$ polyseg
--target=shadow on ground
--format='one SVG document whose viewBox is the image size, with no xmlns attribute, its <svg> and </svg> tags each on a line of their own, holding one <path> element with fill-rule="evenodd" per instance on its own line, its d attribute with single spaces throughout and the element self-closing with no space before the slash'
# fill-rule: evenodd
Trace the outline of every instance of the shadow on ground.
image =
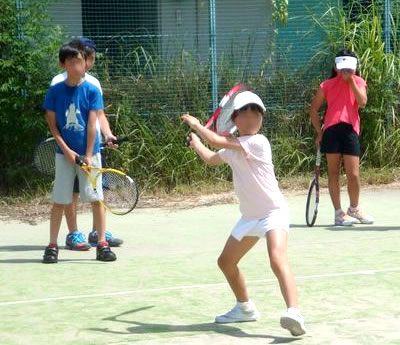
<svg viewBox="0 0 400 345">
<path fill-rule="evenodd" d="M 169 324 L 147 323 L 130 320 L 119 319 L 124 316 L 146 310 L 155 307 L 153 306 L 149 306 L 128 311 L 111 317 L 105 318 L 102 320 L 122 323 L 128 325 L 125 331 L 115 331 L 109 328 L 91 328 L 88 330 L 99 332 L 124 335 L 135 334 L 151 334 L 164 333 L 183 332 L 214 333 L 226 335 L 239 338 L 255 338 L 272 339 L 271 345 L 272 344 L 290 343 L 302 339 L 300 338 L 275 336 L 266 334 L 248 334 L 239 328 L 224 324 L 208 323 L 204 323 L 181 325 Z"/>
<path fill-rule="evenodd" d="M 310 227 L 304 224 L 290 224 L 291 229 L 292 228 L 303 229 L 311 229 L 309 230 L 322 228 L 331 231 L 391 231 L 400 230 L 400 226 L 385 226 L 371 225 L 355 224 L 352 226 L 334 226 L 331 224 L 317 224 L 312 227 Z"/>
<path fill-rule="evenodd" d="M 44 245 L 40 246 L 36 245 L 9 245 L 7 246 L 0 246 L 0 252 L 5 252 L 24 251 L 34 251 L 39 250 L 41 251 L 45 249 L 45 247 Z"/>
</svg>

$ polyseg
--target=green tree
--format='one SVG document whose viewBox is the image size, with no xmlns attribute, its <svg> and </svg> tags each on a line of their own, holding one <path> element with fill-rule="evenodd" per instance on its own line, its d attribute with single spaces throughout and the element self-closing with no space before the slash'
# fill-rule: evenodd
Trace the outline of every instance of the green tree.
<svg viewBox="0 0 400 345">
<path fill-rule="evenodd" d="M 10 185 L 12 176 L 31 161 L 32 150 L 39 138 L 45 136 L 47 128 L 42 115 L 41 105 L 51 77 L 55 73 L 57 66 L 57 52 L 63 39 L 61 28 L 50 25 L 46 9 L 51 1 L 45 0 L 27 0 L 23 1 L 7 0 L 0 0 L 0 7 L 0 144 L 0 188 Z"/>
</svg>

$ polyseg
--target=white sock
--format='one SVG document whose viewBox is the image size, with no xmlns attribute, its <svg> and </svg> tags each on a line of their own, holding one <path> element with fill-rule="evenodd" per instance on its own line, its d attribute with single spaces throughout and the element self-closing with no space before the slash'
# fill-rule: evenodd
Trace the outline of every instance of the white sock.
<svg viewBox="0 0 400 345">
<path fill-rule="evenodd" d="M 252 306 L 253 303 L 252 302 L 250 298 L 248 301 L 244 302 L 239 302 L 239 301 L 237 302 L 240 308 L 243 309 L 247 309 Z"/>
<path fill-rule="evenodd" d="M 350 211 L 354 212 L 355 211 L 358 209 L 358 206 L 355 207 L 349 206 Z"/>
<path fill-rule="evenodd" d="M 338 216 L 342 214 L 343 213 L 344 213 L 342 209 L 340 208 L 336 210 L 335 211 L 335 215 Z"/>
<path fill-rule="evenodd" d="M 300 314 L 300 310 L 297 308 L 293 307 L 289 307 L 287 310 L 288 312 L 292 312 L 298 314 Z"/>
</svg>

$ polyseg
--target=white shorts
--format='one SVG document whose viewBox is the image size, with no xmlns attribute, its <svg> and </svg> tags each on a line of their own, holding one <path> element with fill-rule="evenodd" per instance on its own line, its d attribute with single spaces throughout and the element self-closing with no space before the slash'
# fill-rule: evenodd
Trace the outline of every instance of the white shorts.
<svg viewBox="0 0 400 345">
<path fill-rule="evenodd" d="M 79 182 L 79 186 L 80 198 L 82 202 L 94 202 L 102 199 L 102 183 L 101 178 L 97 179 L 96 193 L 90 183 L 90 182 L 85 173 L 77 164 L 73 164 L 67 160 L 63 154 L 56 153 L 55 165 L 56 167 L 55 179 L 53 188 L 52 197 L 53 202 L 59 204 L 68 204 L 72 203 L 72 196 L 75 177 L 78 176 Z M 101 157 L 100 153 L 93 155 L 92 166 L 101 168 Z"/>
<path fill-rule="evenodd" d="M 268 231 L 275 230 L 283 230 L 289 232 L 289 228 L 290 218 L 288 209 L 284 208 L 280 209 L 274 210 L 265 218 L 259 219 L 249 219 L 241 218 L 232 230 L 231 234 L 236 240 L 241 241 L 242 238 L 247 236 L 260 237 L 258 238 L 264 237 Z"/>
</svg>

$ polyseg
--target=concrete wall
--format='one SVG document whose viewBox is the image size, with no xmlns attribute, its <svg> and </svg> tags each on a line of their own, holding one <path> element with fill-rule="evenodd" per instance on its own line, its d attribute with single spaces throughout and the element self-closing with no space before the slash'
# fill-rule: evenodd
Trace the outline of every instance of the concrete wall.
<svg viewBox="0 0 400 345">
<path fill-rule="evenodd" d="M 264 56 L 270 49 L 272 34 L 271 23 L 272 25 L 271 2 L 264 0 L 236 0 L 224 1 L 218 0 L 216 4 L 216 15 L 217 49 L 219 58 L 234 61 L 241 61 L 245 60 L 249 63 L 256 64 L 261 63 Z M 209 33 L 208 0 L 193 0 L 189 1 L 177 0 L 160 0 L 159 5 L 160 30 L 161 38 L 161 50 L 164 56 L 174 56 L 183 49 L 196 51 L 202 60 L 207 60 L 209 55 Z"/>
</svg>

